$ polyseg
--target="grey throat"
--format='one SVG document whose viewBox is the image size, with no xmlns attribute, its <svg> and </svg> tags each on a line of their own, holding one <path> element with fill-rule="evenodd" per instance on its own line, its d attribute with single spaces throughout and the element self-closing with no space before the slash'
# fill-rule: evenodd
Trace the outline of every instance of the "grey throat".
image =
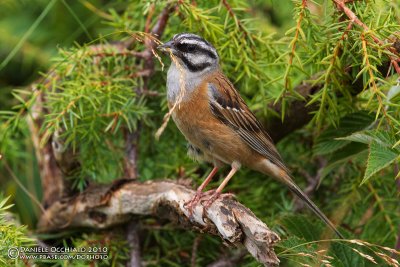
<svg viewBox="0 0 400 267">
<path fill-rule="evenodd" d="M 183 79 L 184 90 L 183 95 L 182 101 L 187 101 L 189 97 L 193 92 L 200 84 L 203 80 L 211 71 L 215 70 L 215 67 L 206 69 L 200 72 L 192 72 L 187 69 L 182 65 L 179 69 L 173 61 L 169 69 L 168 68 L 167 81 L 167 98 L 170 103 L 174 103 L 176 102 L 182 88 L 181 83 L 181 79 Z"/>
</svg>

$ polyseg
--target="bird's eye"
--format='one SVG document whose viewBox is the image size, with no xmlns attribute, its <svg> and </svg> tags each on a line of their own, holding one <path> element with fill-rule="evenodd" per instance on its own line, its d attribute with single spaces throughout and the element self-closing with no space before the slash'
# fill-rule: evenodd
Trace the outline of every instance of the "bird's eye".
<svg viewBox="0 0 400 267">
<path fill-rule="evenodd" d="M 188 44 L 186 48 L 188 52 L 192 52 L 195 51 L 196 47 L 196 46 L 192 44 Z"/>
<path fill-rule="evenodd" d="M 178 43 L 176 46 L 178 50 L 180 50 L 182 52 L 187 53 L 191 53 L 195 52 L 197 48 L 196 44 L 184 43 Z"/>
</svg>

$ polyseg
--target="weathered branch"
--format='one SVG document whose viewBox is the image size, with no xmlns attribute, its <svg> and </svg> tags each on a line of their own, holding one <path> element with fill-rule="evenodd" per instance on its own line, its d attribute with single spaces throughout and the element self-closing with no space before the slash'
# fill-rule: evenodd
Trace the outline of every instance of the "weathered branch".
<svg viewBox="0 0 400 267">
<path fill-rule="evenodd" d="M 155 72 L 154 57 L 153 50 L 156 48 L 157 44 L 153 39 L 147 38 L 145 40 L 146 49 L 143 52 L 145 56 L 144 61 L 144 69 L 149 71 L 149 76 L 151 76 Z M 163 33 L 167 24 L 170 14 L 173 10 L 173 6 L 167 5 L 160 14 L 154 26 L 151 31 L 151 34 L 155 36 L 159 39 Z M 147 90 L 148 85 L 149 81 L 149 77 L 147 77 L 147 78 L 144 82 L 143 90 Z"/>
<path fill-rule="evenodd" d="M 138 176 L 137 160 L 138 156 L 138 146 L 140 127 L 139 125 L 135 132 L 129 132 L 128 129 L 124 129 L 125 141 L 125 147 L 124 168 L 124 173 L 125 177 L 128 177 L 132 179 L 136 179 Z"/>
<path fill-rule="evenodd" d="M 138 173 L 136 164 L 138 151 L 138 141 L 140 134 L 140 124 L 137 130 L 133 133 L 125 129 L 125 143 L 126 156 L 124 160 L 124 172 L 127 177 L 134 179 L 138 178 Z M 138 77 L 143 75 L 143 87 L 138 90 L 132 88 L 132 90 L 136 91 L 140 94 L 146 91 L 148 91 L 147 87 L 151 77 L 155 71 L 153 50 L 156 46 L 156 44 L 150 37 L 145 39 L 146 48 L 141 54 L 144 61 L 144 66 L 143 70 L 137 72 L 132 75 L 132 78 Z M 157 36 L 157 38 L 160 38 L 164 31 L 168 21 L 170 13 L 172 12 L 172 6 L 167 5 L 161 13 L 156 21 L 155 25 L 151 31 L 151 34 Z M 151 18 L 154 11 L 154 4 L 153 4 L 146 22 L 145 31 L 146 33 L 149 27 Z"/>
<path fill-rule="evenodd" d="M 40 145 L 42 135 L 40 132 L 44 119 L 44 117 L 48 112 L 44 106 L 45 98 L 44 94 L 38 89 L 35 83 L 32 87 L 33 92 L 37 95 L 35 103 L 32 108 L 32 116 L 28 116 L 27 119 L 39 167 L 43 191 L 43 196 L 42 203 L 45 208 L 52 203 L 60 198 L 66 189 L 62 171 L 58 166 L 54 151 L 54 147 L 51 140 L 43 146 Z M 51 77 L 54 74 L 50 74 Z M 44 81 L 45 84 L 48 81 Z"/>
<path fill-rule="evenodd" d="M 134 220 L 133 220 L 127 224 L 127 241 L 130 247 L 130 258 L 126 266 L 129 267 L 140 267 L 142 266 L 140 250 L 140 246 L 139 231 L 140 225 L 138 221 Z"/>
<path fill-rule="evenodd" d="M 41 219 L 39 223 L 39 230 L 48 232 L 71 227 L 87 227 L 97 229 L 101 229 L 128 222 L 135 216 L 151 215 L 160 218 L 165 218 L 185 227 L 220 236 L 227 244 L 236 245 L 244 245 L 249 252 L 260 262 L 266 266 L 274 266 L 280 262 L 273 250 L 273 246 L 279 239 L 278 235 L 272 231 L 247 208 L 235 200 L 228 198 L 221 198 L 214 202 L 207 212 L 203 213 L 203 208 L 200 203 L 195 209 L 191 220 L 184 204 L 194 196 L 195 191 L 175 182 L 169 181 L 154 181 L 141 183 L 130 180 L 120 180 L 111 185 L 91 186 L 86 191 L 75 197 L 66 198 L 54 203 L 47 210 L 43 217 L 49 219 Z"/>
</svg>

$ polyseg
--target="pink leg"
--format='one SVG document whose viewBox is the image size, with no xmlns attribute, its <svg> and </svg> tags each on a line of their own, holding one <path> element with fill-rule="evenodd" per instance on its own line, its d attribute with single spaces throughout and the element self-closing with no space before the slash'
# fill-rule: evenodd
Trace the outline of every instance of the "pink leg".
<svg viewBox="0 0 400 267">
<path fill-rule="evenodd" d="M 202 195 L 202 192 L 215 175 L 217 173 L 218 169 L 219 168 L 215 167 L 213 169 L 207 177 L 203 182 L 198 188 L 195 195 L 192 200 L 189 201 L 184 204 L 188 208 L 190 216 L 191 216 L 193 212 L 193 208 L 196 206 L 200 199 Z"/>
<path fill-rule="evenodd" d="M 201 193 L 211 180 L 215 175 L 217 173 L 218 169 L 219 168 L 215 167 L 213 169 L 208 176 L 198 188 L 196 194 L 200 192 Z"/>
<path fill-rule="evenodd" d="M 236 166 L 236 164 L 232 164 L 232 168 L 228 175 L 227 175 L 223 181 L 217 189 L 213 194 L 206 202 L 204 205 L 204 210 L 208 209 L 212 204 L 220 195 L 222 191 L 229 181 L 234 175 L 238 170 L 240 166 Z"/>
</svg>

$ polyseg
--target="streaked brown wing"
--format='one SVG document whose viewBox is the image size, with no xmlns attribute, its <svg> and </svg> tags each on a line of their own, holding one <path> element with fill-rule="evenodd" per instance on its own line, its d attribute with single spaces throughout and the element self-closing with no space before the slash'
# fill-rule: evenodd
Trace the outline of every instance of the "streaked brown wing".
<svg viewBox="0 0 400 267">
<path fill-rule="evenodd" d="M 282 161 L 281 157 L 275 147 L 271 138 L 254 115 L 250 110 L 244 101 L 228 79 L 222 74 L 220 74 L 208 82 L 208 92 L 210 96 L 210 107 L 213 114 L 215 116 L 223 123 L 234 129 L 245 142 L 253 149 L 289 173 L 289 171 Z"/>
</svg>

